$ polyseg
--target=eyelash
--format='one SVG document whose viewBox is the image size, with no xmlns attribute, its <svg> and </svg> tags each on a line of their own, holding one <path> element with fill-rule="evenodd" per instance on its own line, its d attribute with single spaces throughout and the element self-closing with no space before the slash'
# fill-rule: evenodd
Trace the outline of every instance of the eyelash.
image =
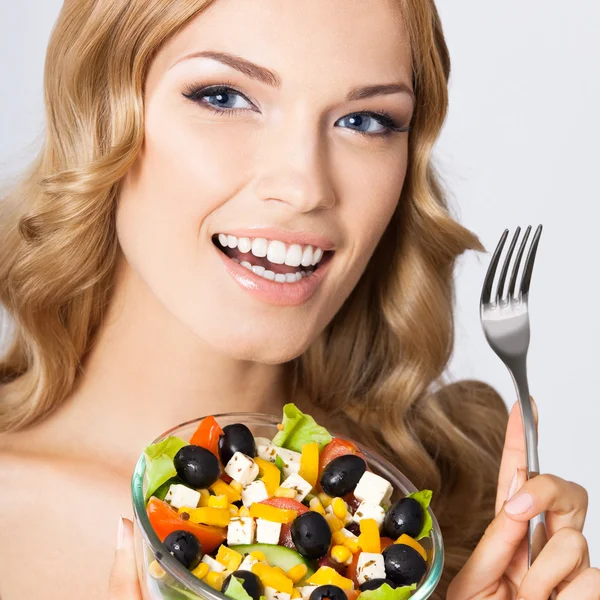
<svg viewBox="0 0 600 600">
<path fill-rule="evenodd" d="M 237 108 L 219 108 L 206 102 L 202 102 L 201 99 L 206 96 L 213 96 L 223 93 L 228 93 L 233 92 L 239 95 L 249 102 L 248 98 L 229 83 L 226 82 L 222 84 L 203 87 L 199 87 L 192 85 L 185 89 L 183 96 L 190 100 L 195 102 L 202 106 L 207 108 L 217 114 L 226 114 L 229 116 L 240 111 L 248 110 Z M 351 113 L 347 116 L 358 115 L 362 116 L 365 115 L 375 118 L 385 129 L 380 132 L 373 133 L 357 130 L 351 130 L 367 137 L 387 137 L 395 133 L 402 133 L 411 131 L 411 126 L 401 126 L 397 124 L 393 116 L 386 111 L 373 112 L 371 111 L 363 111 L 361 112 Z"/>
</svg>

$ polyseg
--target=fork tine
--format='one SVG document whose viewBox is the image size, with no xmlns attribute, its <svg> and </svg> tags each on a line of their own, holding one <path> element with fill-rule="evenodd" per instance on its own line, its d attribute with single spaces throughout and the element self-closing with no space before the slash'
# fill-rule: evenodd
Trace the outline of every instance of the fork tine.
<svg viewBox="0 0 600 600">
<path fill-rule="evenodd" d="M 508 295 L 509 298 L 514 296 L 516 286 L 516 282 L 520 265 L 524 252 L 531 230 L 531 226 L 528 226 L 516 257 L 510 281 Z"/>
<path fill-rule="evenodd" d="M 504 295 L 506 278 L 510 264 L 511 259 L 519 237 L 521 231 L 521 227 L 517 227 L 509 248 L 508 252 L 503 265 L 500 278 L 498 285 L 497 292 L 496 301 L 499 302 Z"/>
<path fill-rule="evenodd" d="M 490 302 L 493 283 L 500 257 L 508 235 L 509 231 L 507 228 L 503 233 L 493 255 L 485 277 L 484 284 L 482 289 L 481 304 L 486 304 Z"/>
<path fill-rule="evenodd" d="M 524 296 L 528 295 L 531 280 L 537 249 L 543 228 L 540 224 L 536 230 L 526 261 L 525 266 L 521 282 L 520 293 Z"/>
</svg>

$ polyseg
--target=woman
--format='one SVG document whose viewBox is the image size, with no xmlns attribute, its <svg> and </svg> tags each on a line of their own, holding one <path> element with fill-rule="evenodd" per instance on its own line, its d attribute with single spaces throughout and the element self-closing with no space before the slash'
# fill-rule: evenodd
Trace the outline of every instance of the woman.
<svg viewBox="0 0 600 600">
<path fill-rule="evenodd" d="M 450 59 L 432 0 L 307 0 L 300 2 L 221 0 L 66 0 L 48 48 L 45 83 L 48 128 L 42 154 L 3 206 L 0 252 L 0 299 L 16 322 L 14 342 L 0 366 L 0 474 L 7 493 L 0 501 L 0 594 L 3 599 L 104 598 L 113 557 L 115 522 L 120 523 L 110 598 L 140 598 L 132 557 L 130 516 L 129 477 L 142 447 L 164 428 L 215 411 L 253 410 L 278 413 L 284 403 L 292 400 L 337 431 L 346 431 L 390 458 L 417 486 L 432 488 L 446 546 L 446 568 L 435 598 L 546 599 L 553 586 L 563 590 L 559 600 L 597 600 L 599 571 L 590 568 L 583 526 L 588 499 L 582 487 L 547 474 L 527 482 L 518 407 L 508 417 L 502 400 L 485 385 L 469 382 L 442 387 L 441 378 L 452 348 L 452 271 L 456 257 L 468 249 L 482 250 L 476 237 L 451 219 L 430 153 L 445 118 Z M 527 519 L 547 509 L 550 541 L 530 571 L 525 570 Z M 504 501 L 521 487 L 511 511 Z"/>
</svg>

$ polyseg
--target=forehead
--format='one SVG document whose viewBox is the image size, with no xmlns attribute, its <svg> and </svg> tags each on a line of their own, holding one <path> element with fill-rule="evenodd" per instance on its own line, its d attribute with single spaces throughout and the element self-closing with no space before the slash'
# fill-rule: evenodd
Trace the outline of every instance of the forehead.
<svg viewBox="0 0 600 600">
<path fill-rule="evenodd" d="M 230 52 L 277 71 L 282 77 L 283 89 L 314 83 L 323 91 L 323 86 L 347 85 L 403 79 L 410 83 L 412 72 L 409 43 L 400 11 L 398 0 L 216 0 L 211 6 L 192 20 L 165 44 L 156 58 L 158 70 L 165 70 L 187 53 L 207 49 Z"/>
</svg>

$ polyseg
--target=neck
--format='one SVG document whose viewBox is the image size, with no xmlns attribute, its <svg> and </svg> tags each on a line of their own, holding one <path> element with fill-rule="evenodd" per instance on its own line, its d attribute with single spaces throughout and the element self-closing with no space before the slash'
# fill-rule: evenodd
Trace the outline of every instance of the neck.
<svg viewBox="0 0 600 600">
<path fill-rule="evenodd" d="M 218 351 L 196 336 L 165 309 L 132 270 L 125 267 L 119 274 L 114 294 L 93 348 L 84 360 L 83 372 L 73 393 L 64 405 L 49 420 L 47 431 L 51 436 L 51 441 L 58 439 L 68 445 L 67 451 L 77 450 L 81 455 L 82 446 L 114 464 L 132 465 L 147 444 L 165 430 L 182 422 L 210 414 L 253 411 L 280 414 L 282 405 L 292 400 L 291 363 L 271 365 L 235 359 Z"/>
</svg>

